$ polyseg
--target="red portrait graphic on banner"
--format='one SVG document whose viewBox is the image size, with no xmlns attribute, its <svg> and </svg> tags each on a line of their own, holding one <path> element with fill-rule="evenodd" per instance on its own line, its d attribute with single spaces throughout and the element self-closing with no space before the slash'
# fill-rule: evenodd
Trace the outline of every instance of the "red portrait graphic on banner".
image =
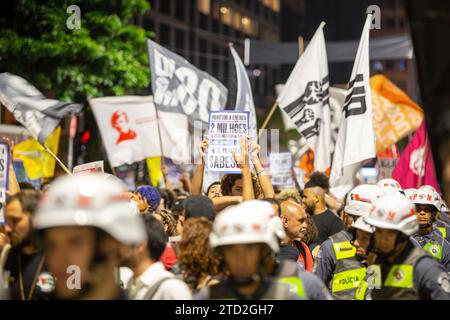
<svg viewBox="0 0 450 320">
<path fill-rule="evenodd" d="M 128 117 L 126 113 L 122 111 L 118 111 L 114 112 L 111 118 L 111 124 L 112 126 L 119 134 L 117 141 L 114 143 L 118 144 L 124 141 L 129 140 L 134 140 L 137 136 L 136 132 L 131 129 L 129 123 Z"/>
</svg>

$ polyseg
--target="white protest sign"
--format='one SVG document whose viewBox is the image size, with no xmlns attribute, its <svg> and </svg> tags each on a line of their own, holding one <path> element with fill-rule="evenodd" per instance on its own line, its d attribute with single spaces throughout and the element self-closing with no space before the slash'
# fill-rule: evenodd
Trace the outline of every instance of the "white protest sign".
<svg viewBox="0 0 450 320">
<path fill-rule="evenodd" d="M 8 190 L 9 172 L 10 151 L 9 144 L 2 142 L 0 142 L 0 224 L 5 223 L 4 212 L 4 208 L 6 200 L 6 191 Z"/>
<path fill-rule="evenodd" d="M 269 159 L 270 165 L 270 171 L 272 178 L 272 184 L 281 188 L 292 187 L 294 186 L 294 182 L 292 176 L 292 156 L 290 152 L 286 152 L 282 153 L 270 153 Z"/>
<path fill-rule="evenodd" d="M 212 172 L 229 173 L 241 173 L 234 160 L 232 154 L 234 152 L 238 154 L 240 153 L 240 140 L 242 136 L 248 137 L 249 129 L 249 112 L 245 111 L 230 111 L 210 111 L 209 118 L 209 124 L 208 128 L 209 136 L 209 146 L 207 156 L 207 170 Z"/>
<path fill-rule="evenodd" d="M 74 167 L 73 172 L 74 175 L 78 175 L 94 173 L 104 173 L 104 161 L 102 160 L 100 161 L 92 162 L 80 165 Z"/>
</svg>

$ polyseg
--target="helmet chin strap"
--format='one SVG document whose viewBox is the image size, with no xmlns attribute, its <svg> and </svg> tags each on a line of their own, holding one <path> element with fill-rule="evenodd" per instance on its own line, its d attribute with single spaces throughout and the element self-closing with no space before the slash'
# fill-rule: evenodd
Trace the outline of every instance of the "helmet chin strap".
<svg viewBox="0 0 450 320">
<path fill-rule="evenodd" d="M 396 239 L 394 248 L 387 253 L 385 254 L 378 250 L 378 255 L 380 255 L 380 257 L 384 259 L 388 259 L 394 255 L 397 251 L 397 249 L 401 243 L 402 243 L 408 240 L 408 239 L 403 236 L 402 234 L 398 233 Z"/>
<path fill-rule="evenodd" d="M 265 272 L 264 265 L 265 260 L 263 256 L 260 259 L 259 266 L 257 272 L 250 276 L 246 277 L 237 277 L 231 276 L 229 277 L 230 283 L 234 286 L 238 287 L 242 287 L 250 285 L 255 283 L 260 282 L 264 279 Z"/>
<path fill-rule="evenodd" d="M 232 285 L 238 287 L 242 287 L 247 286 L 260 281 L 261 279 L 261 275 L 260 277 L 259 273 L 256 273 L 251 276 L 247 277 L 238 277 L 230 276 L 230 278 L 229 278 Z"/>
<path fill-rule="evenodd" d="M 419 229 L 425 229 L 431 227 L 435 221 L 436 217 L 435 213 L 431 214 L 430 220 L 425 224 L 419 224 Z"/>
</svg>

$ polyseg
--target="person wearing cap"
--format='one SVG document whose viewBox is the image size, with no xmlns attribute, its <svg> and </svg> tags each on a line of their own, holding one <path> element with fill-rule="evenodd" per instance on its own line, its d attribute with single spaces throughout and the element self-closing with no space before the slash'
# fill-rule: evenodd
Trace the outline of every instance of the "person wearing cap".
<svg viewBox="0 0 450 320">
<path fill-rule="evenodd" d="M 155 212 L 160 204 L 161 196 L 159 192 L 156 188 L 149 185 L 142 185 L 137 188 L 136 193 L 136 199 L 138 207 L 140 213 L 150 212 Z"/>
<path fill-rule="evenodd" d="M 315 263 L 314 272 L 328 287 L 332 294 L 334 299 L 345 300 L 352 299 L 356 291 L 365 275 L 367 266 L 364 263 L 371 234 L 354 227 L 356 220 L 369 214 L 373 202 L 384 193 L 377 186 L 373 185 L 364 184 L 356 187 L 347 194 L 344 210 L 344 222 L 345 229 L 329 237 L 329 239 L 322 243 Z M 360 221 L 357 226 L 360 226 Z"/>
<path fill-rule="evenodd" d="M 77 176 L 64 176 L 54 181 L 41 202 L 34 219 L 35 228 L 39 231 L 39 236 L 42 242 L 48 270 L 55 278 L 55 286 L 54 297 L 58 299 L 91 299 L 95 300 L 126 299 L 126 295 L 120 287 L 116 274 L 121 258 L 131 246 L 140 244 L 146 240 L 145 229 L 140 215 L 135 212 L 129 204 L 125 185 L 116 179 L 106 179 L 103 175 L 95 174 Z"/>
<path fill-rule="evenodd" d="M 215 213 L 213 203 L 210 198 L 202 195 L 193 195 L 188 197 L 184 200 L 182 205 L 183 209 L 183 215 L 178 217 L 179 224 L 181 224 L 182 232 L 178 233 L 178 236 L 172 237 L 169 238 L 170 242 L 170 246 L 178 255 L 180 241 L 182 240 L 182 236 L 181 236 L 184 231 L 184 226 L 187 220 L 193 218 L 199 217 L 203 217 L 213 222 L 215 218 Z M 172 272 L 178 274 L 180 271 L 180 267 L 178 262 L 172 266 Z"/>
<path fill-rule="evenodd" d="M 449 275 L 443 267 L 422 248 L 414 246 L 409 238 L 418 231 L 418 226 L 414 204 L 404 196 L 398 193 L 383 195 L 373 203 L 373 208 L 364 221 L 375 228 L 374 241 L 374 246 L 377 256 L 373 264 L 367 268 L 366 276 L 355 294 L 355 299 L 388 300 L 429 300 L 450 299 L 450 284 Z"/>
<path fill-rule="evenodd" d="M 213 222 L 215 218 L 215 214 L 214 207 L 213 203 L 211 199 L 205 196 L 201 195 L 194 195 L 187 197 L 184 203 L 185 214 L 185 220 L 194 217 L 204 217 Z"/>
<path fill-rule="evenodd" d="M 197 299 L 285 299 L 290 300 L 313 299 L 331 299 L 324 285 L 313 274 L 299 271 L 295 262 L 276 263 L 275 255 L 279 250 L 279 241 L 284 238 L 285 233 L 279 217 L 273 207 L 268 202 L 257 200 L 251 200 L 238 205 L 227 208 L 216 217 L 210 237 L 210 246 L 223 260 L 228 276 L 220 283 L 203 288 L 197 295 Z"/>
<path fill-rule="evenodd" d="M 420 188 L 410 197 L 415 206 L 419 228 L 418 232 L 413 235 L 414 244 L 423 248 L 439 262 L 444 265 L 447 271 L 450 271 L 450 243 L 446 240 L 441 231 L 435 224 L 436 219 L 439 214 L 439 208 L 440 200 L 438 194 L 433 190 L 424 188 Z"/>
</svg>

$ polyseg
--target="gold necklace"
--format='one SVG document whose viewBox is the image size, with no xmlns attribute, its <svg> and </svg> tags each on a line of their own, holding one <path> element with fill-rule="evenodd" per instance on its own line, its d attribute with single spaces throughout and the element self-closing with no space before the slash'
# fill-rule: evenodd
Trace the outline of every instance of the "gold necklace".
<svg viewBox="0 0 450 320">
<path fill-rule="evenodd" d="M 40 260 L 39 264 L 34 276 L 33 281 L 28 294 L 27 298 L 25 298 L 24 286 L 23 281 L 22 268 L 21 257 L 22 253 L 19 253 L 19 284 L 20 288 L 21 300 L 30 300 L 34 292 L 37 281 L 45 260 L 45 255 L 42 256 Z"/>
</svg>

